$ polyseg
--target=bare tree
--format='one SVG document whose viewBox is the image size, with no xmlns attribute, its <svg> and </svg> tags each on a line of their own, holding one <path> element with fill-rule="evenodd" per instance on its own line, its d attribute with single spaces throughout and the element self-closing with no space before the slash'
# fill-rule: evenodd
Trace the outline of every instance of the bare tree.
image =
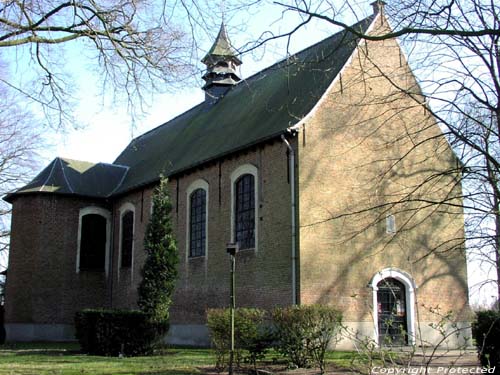
<svg viewBox="0 0 500 375">
<path fill-rule="evenodd" d="M 461 175 L 462 194 L 460 198 L 466 217 L 466 238 L 468 250 L 475 258 L 494 267 L 497 275 L 496 280 L 485 280 L 496 284 L 500 296 L 500 63 L 499 41 L 500 37 L 500 5 L 494 1 L 484 0 L 457 1 L 453 0 L 412 0 L 392 1 L 380 8 L 390 20 L 391 30 L 381 35 L 366 35 L 345 22 L 345 18 L 360 19 L 361 15 L 355 2 L 345 0 L 336 2 L 326 1 L 303 1 L 277 2 L 285 11 L 298 12 L 303 18 L 303 25 L 316 18 L 350 31 L 362 39 L 377 41 L 398 38 L 423 91 L 427 109 L 437 121 L 461 162 L 455 169 L 439 173 Z M 456 187 L 450 185 L 450 194 L 439 200 L 432 199 L 425 193 L 439 176 L 435 176 L 426 180 L 402 197 L 387 200 L 384 204 L 386 211 L 397 206 L 401 209 L 403 202 L 418 202 L 425 207 L 433 206 L 437 210 L 453 209 L 457 202 Z M 413 98 L 416 106 L 422 103 L 421 90 L 411 91 L 393 79 L 393 87 Z M 362 208 L 366 211 L 382 208 L 378 205 Z M 387 175 L 391 168 L 404 160 L 397 160 L 386 170 Z M 451 244 L 442 244 L 438 251 L 444 251 Z M 378 1 L 372 5 L 379 7 L 384 2 Z M 354 209 L 348 214 L 360 214 Z M 421 144 L 433 141 L 423 139 Z M 379 214 L 380 221 L 386 217 Z"/>
<path fill-rule="evenodd" d="M 140 109 L 145 95 L 177 88 L 179 82 L 184 82 L 196 68 L 199 58 L 197 54 L 197 42 L 219 23 L 220 7 L 206 0 L 195 0 L 172 2 L 161 0 L 114 0 L 105 2 L 92 0 L 63 1 L 47 0 L 7 0 L 0 4 L 0 55 L 10 70 L 10 75 L 0 77 L 0 84 L 21 93 L 31 105 L 36 104 L 44 113 L 52 125 L 74 124 L 71 113 L 72 96 L 75 92 L 74 65 L 81 62 L 70 58 L 71 53 L 78 60 L 86 60 L 95 72 L 95 81 L 101 85 L 102 94 L 127 99 L 130 110 Z M 223 11 L 229 16 L 252 5 L 255 1 L 238 0 L 225 7 Z"/>
<path fill-rule="evenodd" d="M 43 143 L 43 139 L 40 133 L 40 127 L 33 124 L 32 117 L 28 111 L 17 104 L 17 97 L 10 95 L 5 91 L 0 91 L 0 196 L 3 196 L 15 190 L 20 184 L 27 183 L 32 176 L 34 170 L 37 166 L 35 161 L 36 151 L 39 150 Z M 10 219 L 11 207 L 3 199 L 0 203 L 0 270 L 4 270 L 7 266 L 7 254 L 9 246 L 10 224 Z"/>
<path fill-rule="evenodd" d="M 44 125 L 62 132 L 69 126 L 76 127 L 82 125 L 72 115 L 78 89 L 76 82 L 80 69 L 89 68 L 94 72 L 95 85 L 100 86 L 100 95 L 119 101 L 126 100 L 131 117 L 143 110 L 144 101 L 154 93 L 174 90 L 191 78 L 199 61 L 198 43 L 214 35 L 207 35 L 219 29 L 221 12 L 228 18 L 261 0 L 237 0 L 223 7 L 208 0 L 195 0 L 172 2 L 161 0 L 114 0 L 106 1 L 84 0 L 68 1 L 46 0 L 8 0 L 0 2 L 0 151 L 0 197 L 11 192 L 31 179 L 34 170 L 36 150 L 41 144 L 40 130 Z M 0 200 L 0 254 L 7 254 L 9 241 L 10 206 Z M 5 257 L 0 257 L 0 269 L 6 266 Z"/>
</svg>

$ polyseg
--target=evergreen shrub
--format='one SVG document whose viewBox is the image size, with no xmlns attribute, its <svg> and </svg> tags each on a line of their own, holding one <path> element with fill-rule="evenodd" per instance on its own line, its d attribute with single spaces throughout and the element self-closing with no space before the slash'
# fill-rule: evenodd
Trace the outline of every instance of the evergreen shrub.
<svg viewBox="0 0 500 375">
<path fill-rule="evenodd" d="M 491 368 L 495 367 L 495 373 L 500 375 L 500 311 L 490 310 L 476 312 L 476 319 L 472 325 L 472 332 L 478 351 L 480 361 L 482 365 Z"/>
<path fill-rule="evenodd" d="M 86 309 L 76 313 L 75 318 L 75 335 L 79 342 L 83 352 L 91 355 L 114 356 L 135 356 L 152 354 L 155 347 L 161 341 L 168 330 L 168 324 L 164 322 L 163 323 L 153 322 L 148 314 L 140 311 L 122 310 Z"/>
<path fill-rule="evenodd" d="M 179 258 L 176 241 L 172 226 L 170 215 L 172 207 L 168 191 L 168 179 L 161 177 L 160 182 L 153 194 L 153 208 L 151 217 L 146 229 L 144 241 L 144 249 L 146 253 L 146 259 L 141 272 L 142 278 L 138 288 L 138 305 L 141 311 L 150 316 L 152 321 L 161 324 L 168 324 L 170 307 L 178 273 L 177 268 Z"/>
</svg>

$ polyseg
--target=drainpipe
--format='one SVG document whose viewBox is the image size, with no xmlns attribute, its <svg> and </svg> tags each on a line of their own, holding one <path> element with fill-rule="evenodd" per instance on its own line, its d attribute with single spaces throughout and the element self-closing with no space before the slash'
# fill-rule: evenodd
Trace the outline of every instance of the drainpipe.
<svg viewBox="0 0 500 375">
<path fill-rule="evenodd" d="M 288 150 L 290 155 L 290 161 L 289 159 L 290 167 L 290 178 L 291 210 L 292 242 L 291 250 L 292 268 L 292 305 L 297 305 L 296 270 L 296 262 L 297 258 L 296 251 L 296 208 L 295 185 L 295 154 L 293 149 L 288 141 L 285 136 L 286 135 L 281 135 L 281 138 Z"/>
<path fill-rule="evenodd" d="M 110 243 L 109 269 L 109 273 L 108 278 L 110 294 L 109 301 L 109 308 L 112 309 L 113 307 L 113 297 L 114 279 L 113 275 L 114 269 L 114 227 L 115 216 L 114 203 L 111 203 L 111 211 Z"/>
</svg>

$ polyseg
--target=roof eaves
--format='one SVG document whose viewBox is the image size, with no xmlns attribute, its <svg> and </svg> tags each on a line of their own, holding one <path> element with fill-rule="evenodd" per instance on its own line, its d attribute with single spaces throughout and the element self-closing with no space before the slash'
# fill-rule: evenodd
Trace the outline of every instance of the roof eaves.
<svg viewBox="0 0 500 375">
<path fill-rule="evenodd" d="M 288 128 L 267 136 L 259 139 L 255 141 L 222 153 L 218 154 L 214 156 L 200 161 L 179 169 L 170 171 L 167 175 L 167 177 L 186 172 L 190 170 L 198 167 L 204 164 L 212 162 L 216 160 L 252 147 L 275 138 L 279 138 L 283 134 L 290 133 L 290 128 Z M 117 196 L 122 195 L 145 186 L 151 185 L 159 180 L 159 175 L 158 177 L 144 181 L 144 182 L 127 187 L 124 191 L 118 191 L 108 196 L 109 197 Z"/>
<path fill-rule="evenodd" d="M 8 194 L 3 197 L 3 200 L 7 201 L 8 203 L 12 203 L 14 199 L 21 196 L 36 195 L 55 195 L 63 197 L 70 197 L 74 198 L 75 197 L 87 199 L 93 199 L 106 200 L 110 197 L 107 196 L 87 194 L 63 193 L 56 193 L 49 191 L 23 191 L 21 192 L 16 192 Z"/>
</svg>

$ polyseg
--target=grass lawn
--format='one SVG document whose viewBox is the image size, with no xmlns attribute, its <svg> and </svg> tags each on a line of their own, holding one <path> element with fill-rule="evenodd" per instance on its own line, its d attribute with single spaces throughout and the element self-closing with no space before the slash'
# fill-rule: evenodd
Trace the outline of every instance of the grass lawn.
<svg viewBox="0 0 500 375">
<path fill-rule="evenodd" d="M 214 373 L 215 356 L 212 350 L 204 349 L 169 348 L 164 350 L 158 355 L 146 357 L 121 358 L 92 356 L 84 355 L 78 352 L 79 348 L 78 344 L 68 343 L 27 343 L 25 344 L 9 344 L 0 346 L 0 375 L 129 375 L 181 375 Z M 344 368 L 348 368 L 355 353 L 349 352 L 332 352 L 327 354 L 328 362 Z M 271 363 L 276 354 L 271 353 L 268 357 L 266 362 Z M 279 371 L 284 370 L 285 364 L 284 360 L 280 360 Z"/>
<path fill-rule="evenodd" d="M 169 349 L 157 356 L 125 358 L 90 356 L 80 354 L 78 344 L 42 344 L 31 343 L 27 344 L 13 344 L 0 346 L 0 375 L 81 375 L 85 374 L 94 375 L 176 375 L 199 374 L 204 373 L 196 368 L 200 366 L 206 367 L 213 365 L 215 361 L 212 351 L 208 349 Z"/>
</svg>

